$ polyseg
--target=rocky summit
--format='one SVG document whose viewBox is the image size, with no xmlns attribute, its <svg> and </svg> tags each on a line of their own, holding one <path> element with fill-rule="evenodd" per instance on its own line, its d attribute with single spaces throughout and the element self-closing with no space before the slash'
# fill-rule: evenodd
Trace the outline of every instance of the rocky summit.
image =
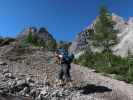
<svg viewBox="0 0 133 100">
<path fill-rule="evenodd" d="M 50 34 L 47 29 L 43 27 L 38 28 L 34 27 L 27 27 L 29 28 L 25 28 L 22 32 L 20 32 L 17 38 L 17 40 L 21 40 L 25 38 L 25 37 L 29 35 L 29 33 L 32 33 L 32 36 L 35 37 L 36 37 L 40 40 L 46 41 L 44 42 L 51 41 L 56 42 L 56 41 L 52 35 L 51 36 L 51 32 Z"/>
<path fill-rule="evenodd" d="M 133 18 L 131 17 L 126 21 L 121 17 L 115 14 L 112 14 L 112 20 L 117 24 L 113 26 L 115 27 L 114 28 L 119 31 L 118 32 L 117 38 L 119 42 L 112 48 L 114 52 L 114 54 L 119 55 L 123 57 L 126 57 L 130 51 L 131 54 L 133 54 L 133 39 L 132 41 L 133 35 Z M 76 53 L 76 54 L 78 53 L 85 48 L 86 48 L 89 42 L 89 39 L 87 42 L 87 34 L 86 30 L 92 28 L 93 28 L 93 24 L 95 24 L 98 17 L 97 17 L 95 21 L 93 21 L 93 23 L 89 26 L 88 26 L 81 32 L 77 35 L 75 40 L 72 43 L 71 48 L 70 46 L 70 51 Z"/>
</svg>

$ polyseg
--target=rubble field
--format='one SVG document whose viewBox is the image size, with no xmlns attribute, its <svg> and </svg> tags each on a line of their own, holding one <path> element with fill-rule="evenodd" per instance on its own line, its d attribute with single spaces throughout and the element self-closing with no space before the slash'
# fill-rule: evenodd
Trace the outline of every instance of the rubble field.
<svg viewBox="0 0 133 100">
<path fill-rule="evenodd" d="M 0 100 L 133 100 L 133 86 L 129 84 L 109 78 L 104 76 L 99 73 L 95 73 L 94 71 L 79 65 L 72 64 L 71 69 L 72 82 L 68 83 L 63 86 L 58 86 L 57 83 L 57 77 L 58 71 L 60 66 L 53 62 L 55 61 L 52 51 L 51 53 L 47 51 L 42 48 L 36 48 L 32 47 L 26 48 L 22 48 L 11 45 L 5 45 L 7 46 L 0 47 Z"/>
</svg>

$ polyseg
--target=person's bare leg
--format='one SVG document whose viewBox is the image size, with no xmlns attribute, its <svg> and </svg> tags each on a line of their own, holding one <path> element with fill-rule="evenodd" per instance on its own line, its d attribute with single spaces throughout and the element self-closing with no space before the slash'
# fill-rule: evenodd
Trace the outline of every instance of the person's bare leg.
<svg viewBox="0 0 133 100">
<path fill-rule="evenodd" d="M 60 68 L 58 76 L 58 84 L 59 86 L 63 84 L 63 75 L 64 75 L 63 71 L 63 67 L 61 65 Z"/>
</svg>

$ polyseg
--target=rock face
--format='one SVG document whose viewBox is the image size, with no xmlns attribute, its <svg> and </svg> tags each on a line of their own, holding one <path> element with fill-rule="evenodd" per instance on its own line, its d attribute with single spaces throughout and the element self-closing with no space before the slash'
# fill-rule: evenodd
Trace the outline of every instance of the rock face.
<svg viewBox="0 0 133 100">
<path fill-rule="evenodd" d="M 117 23 L 115 27 L 117 29 L 119 29 L 118 40 L 119 38 L 119 43 L 115 46 L 114 51 L 114 53 L 123 57 L 127 56 L 129 52 L 133 54 L 133 38 L 132 40 L 133 36 L 133 18 L 129 18 L 129 19 L 126 23 L 123 19 L 123 18 L 116 15 L 114 15 L 113 18 L 113 20 Z"/>
<path fill-rule="evenodd" d="M 87 33 L 84 31 L 80 33 L 76 36 L 76 38 L 72 43 L 70 47 L 70 52 L 74 53 L 75 54 L 79 53 L 80 51 L 87 47 L 88 42 L 87 39 Z"/>
<path fill-rule="evenodd" d="M 44 40 L 42 41 L 46 42 L 50 41 L 55 43 L 56 41 L 53 36 L 49 33 L 47 29 L 43 27 L 39 28 L 34 27 L 30 27 L 25 29 L 18 35 L 17 39 L 20 40 L 21 40 L 25 37 L 28 36 L 29 33 L 32 33 L 32 36 L 34 36 L 41 40 Z"/>
<path fill-rule="evenodd" d="M 133 38 L 132 40 L 133 36 L 133 19 L 132 17 L 128 19 L 130 20 L 126 21 L 121 17 L 115 14 L 112 14 L 112 20 L 116 22 L 116 25 L 113 27 L 119 31 L 119 32 L 117 36 L 118 40 L 119 41 L 117 45 L 114 46 L 114 48 L 112 48 L 114 52 L 114 54 L 119 55 L 123 57 L 127 56 L 129 52 L 132 53 L 133 53 Z M 88 43 L 86 39 L 87 33 L 86 34 L 85 30 L 91 28 L 93 28 L 93 23 L 94 25 L 97 19 L 96 17 L 96 19 L 90 26 L 86 27 L 86 28 L 83 32 L 79 33 L 76 38 L 72 43 L 71 48 L 70 46 L 70 51 L 71 51 L 77 54 L 78 53 L 81 51 L 81 47 L 83 49 L 85 49 Z"/>
</svg>

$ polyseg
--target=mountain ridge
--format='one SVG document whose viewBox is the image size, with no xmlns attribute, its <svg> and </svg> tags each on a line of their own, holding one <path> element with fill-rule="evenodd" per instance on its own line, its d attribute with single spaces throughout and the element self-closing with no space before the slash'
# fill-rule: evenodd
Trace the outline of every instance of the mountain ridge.
<svg viewBox="0 0 133 100">
<path fill-rule="evenodd" d="M 114 53 L 114 54 L 118 55 L 122 57 L 124 57 L 128 56 L 128 52 L 130 51 L 132 55 L 133 53 L 133 40 L 132 42 L 133 34 L 133 17 L 129 17 L 128 21 L 125 21 L 124 18 L 117 15 L 113 13 L 112 14 L 112 19 L 116 24 L 114 25 L 114 29 L 118 30 L 117 36 L 118 42 L 119 40 L 118 44 L 115 45 L 112 49 Z M 73 54 L 77 54 L 81 51 L 85 49 L 90 42 L 91 41 L 87 40 L 87 36 L 88 32 L 85 31 L 94 27 L 93 26 L 96 22 L 98 18 L 97 16 L 96 18 L 91 25 L 87 26 L 84 31 L 83 31 L 78 34 L 77 35 L 74 41 L 73 41 L 71 46 L 70 47 L 70 51 L 73 52 L 75 53 Z"/>
</svg>

